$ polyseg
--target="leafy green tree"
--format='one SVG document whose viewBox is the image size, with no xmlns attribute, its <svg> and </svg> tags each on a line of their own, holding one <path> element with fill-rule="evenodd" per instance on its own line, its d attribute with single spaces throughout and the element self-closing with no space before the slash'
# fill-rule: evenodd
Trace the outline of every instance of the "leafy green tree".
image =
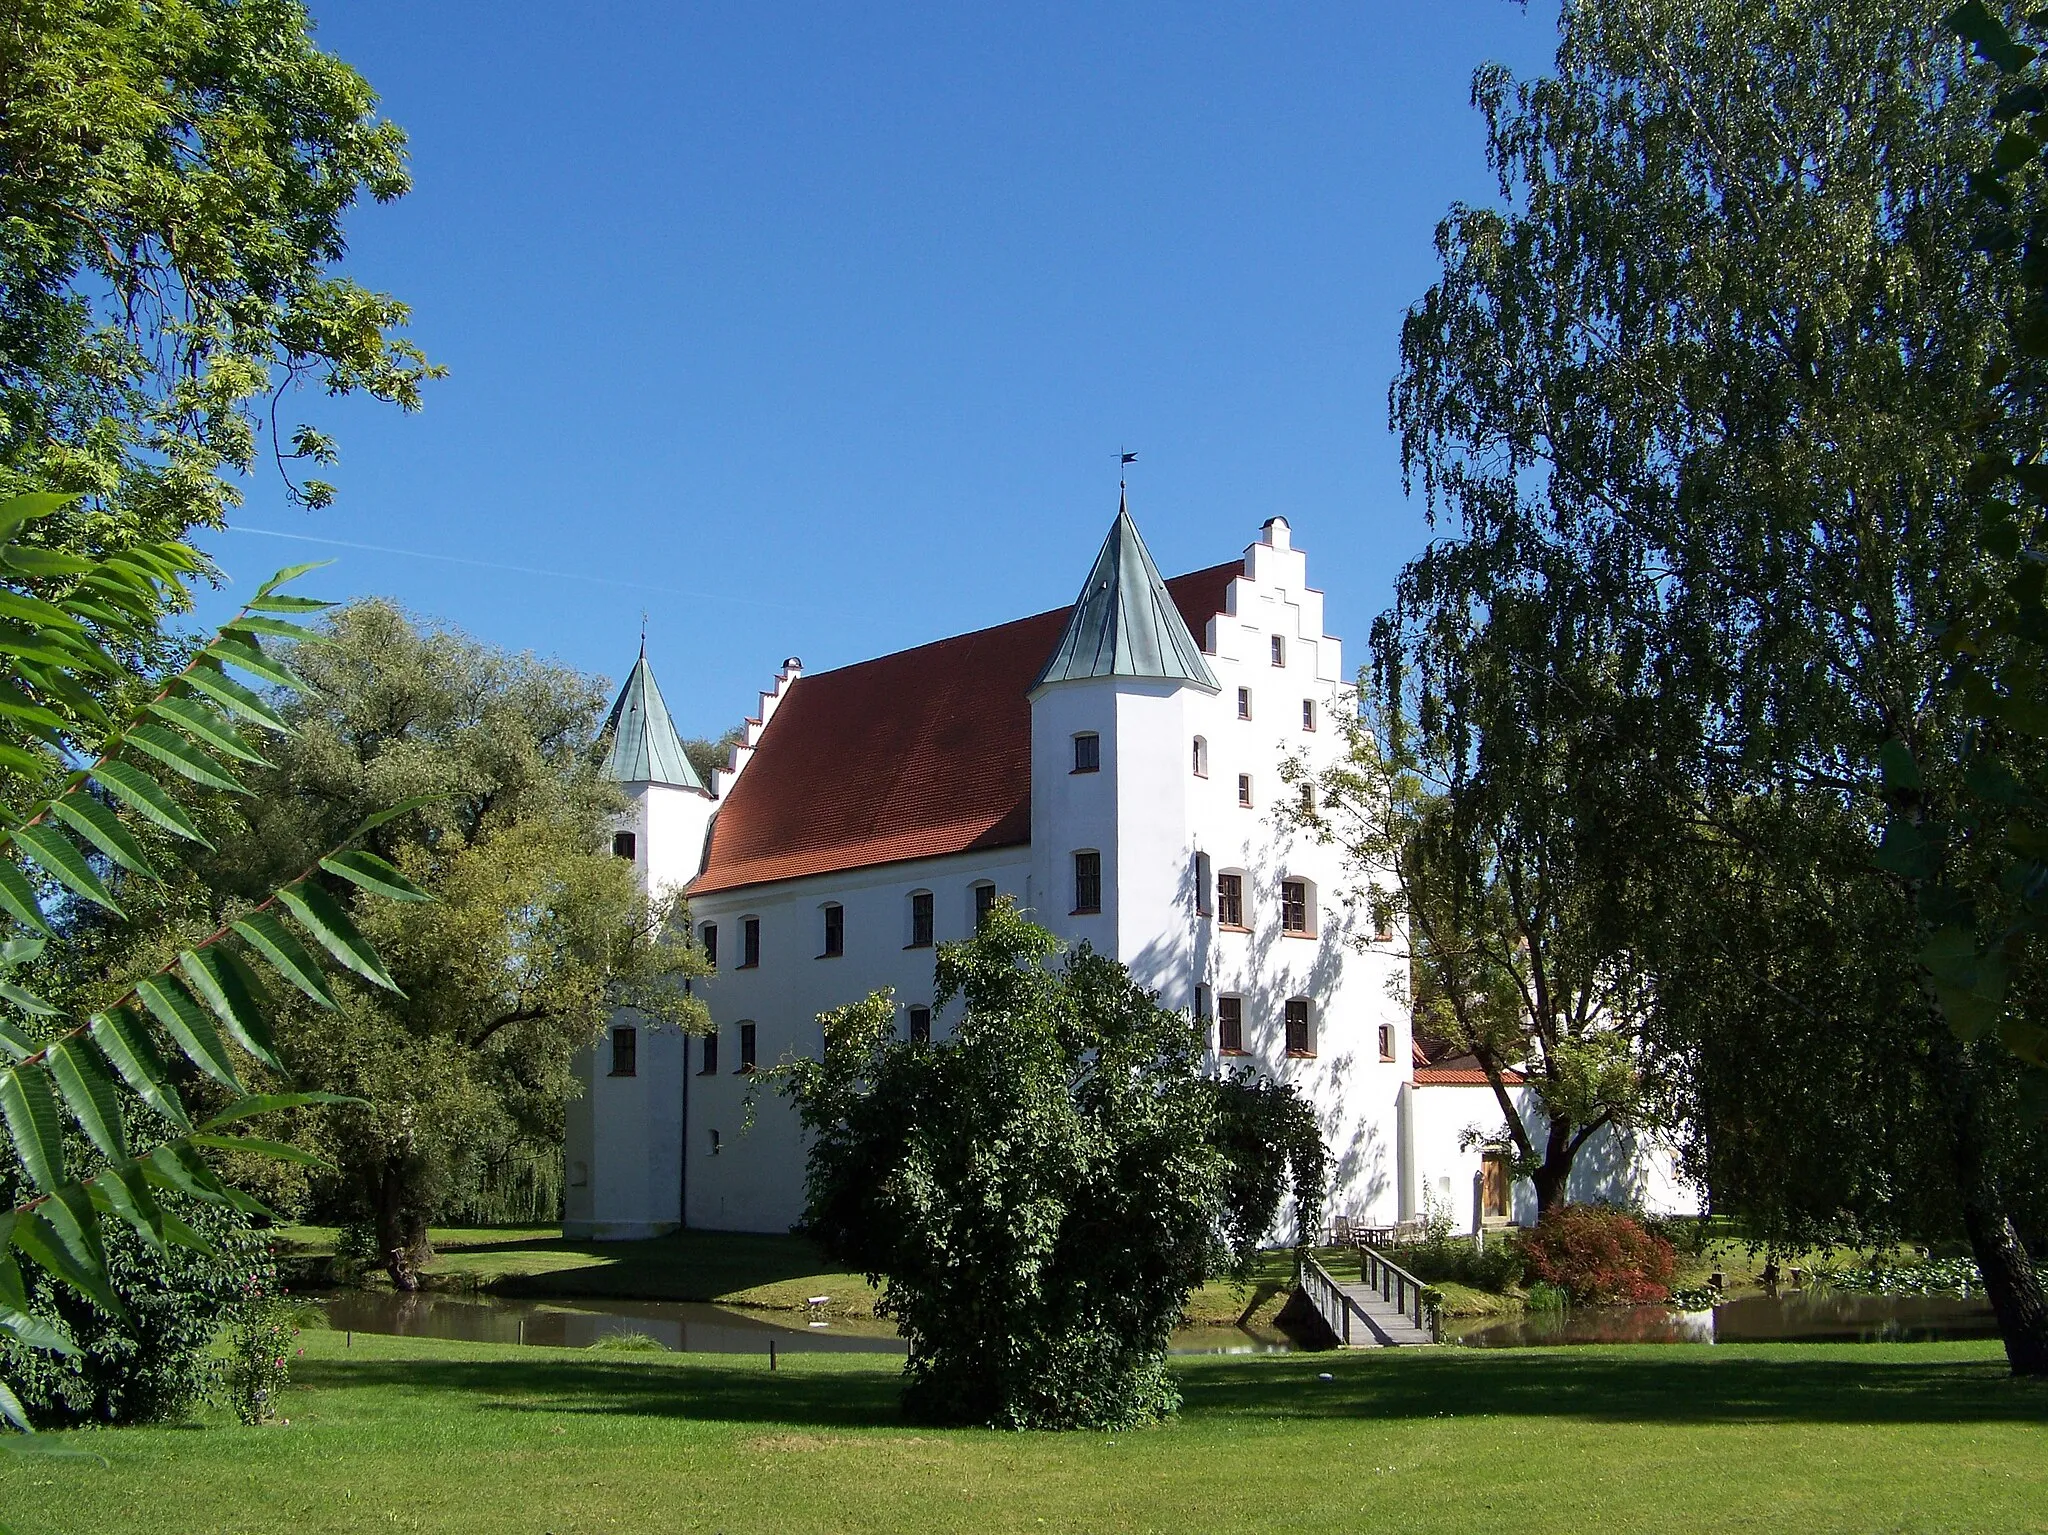
<svg viewBox="0 0 2048 1535">
<path fill-rule="evenodd" d="M 375 96 L 354 70 L 315 47 L 306 8 L 292 0 L 17 0 L 0 20 L 0 496 L 32 488 L 79 492 L 89 499 L 37 535 L 74 549 L 115 549 L 132 540 L 177 538 L 192 526 L 216 527 L 239 496 L 234 479 L 253 470 L 266 424 L 277 461 L 332 462 L 333 443 L 309 423 L 286 428 L 276 419 L 286 389 L 309 382 L 329 395 L 362 392 L 411 410 L 433 369 L 402 335 L 406 307 L 332 271 L 345 248 L 341 219 L 363 194 L 385 202 L 409 190 L 402 132 L 376 115 Z M 331 488 L 309 478 L 293 492 L 314 506 L 328 501 Z"/>
<path fill-rule="evenodd" d="M 696 738 L 683 741 L 685 756 L 707 788 L 713 785 L 715 772 L 723 770 L 729 765 L 732 750 L 744 740 L 744 726 L 734 726 L 715 738 Z"/>
<path fill-rule="evenodd" d="M 925 1043 L 895 1038 L 895 1010 L 885 992 L 825 1016 L 824 1058 L 777 1068 L 809 1135 L 807 1228 L 831 1253 L 885 1285 L 878 1312 L 894 1317 L 910 1344 L 904 1408 L 917 1419 L 1019 1428 L 1128 1427 L 1172 1414 L 1180 1400 L 1165 1367 L 1169 1334 L 1227 1238 L 1246 1259 L 1279 1215 L 1283 1166 L 1290 1169 L 1298 1222 L 1313 1230 L 1326 1175 L 1323 1143 L 1307 1104 L 1282 1088 L 1200 1077 L 1201 1045 L 1186 1016 L 1164 1010 L 1113 961 L 1084 948 L 1054 968 L 1055 939 L 1002 902 L 975 938 L 939 950 L 936 1005 L 964 999 L 965 1015 L 952 1037 Z"/>
<path fill-rule="evenodd" d="M 1409 469 L 1451 529 L 1405 572 L 1378 647 L 1385 701 L 1474 726 L 1479 774 L 1530 736 L 1492 733 L 1469 679 L 1504 650 L 1532 661 L 1571 653 L 1517 617 L 1528 604 L 1555 613 L 1600 666 L 1598 694 L 1581 692 L 1613 787 L 1579 795 L 1576 833 L 1607 868 L 1605 916 L 1655 987 L 1652 1025 L 1682 1018 L 1664 1052 L 1702 1087 L 1705 1059 L 1742 1031 L 1710 1032 L 1677 981 L 1702 943 L 1727 942 L 1727 963 L 1782 976 L 1786 957 L 1848 940 L 1922 946 L 1944 924 L 1898 826 L 1939 827 L 1953 817 L 1930 763 L 1959 762 L 1988 711 L 1956 686 L 1944 640 L 1977 591 L 2007 589 L 2021 555 L 1969 482 L 1988 437 L 2012 461 L 2040 460 L 2042 418 L 1985 412 L 1988 387 L 2037 394 L 2042 369 L 2008 342 L 2023 275 L 2013 254 L 1977 249 L 1969 173 L 1993 155 L 1993 88 L 1920 0 L 1841 8 L 1810 1 L 1758 11 L 1691 0 L 1607 0 L 1565 8 L 1555 77 L 1522 83 L 1489 68 L 1474 83 L 1502 205 L 1455 208 L 1438 231 L 1442 278 L 1407 316 L 1391 409 Z M 1948 1204 L 1983 1270 L 2015 1370 L 2048 1372 L 2048 1311 L 2021 1227 L 2032 1168 L 2020 1115 L 2043 997 L 2031 980 L 2003 994 L 1999 1022 L 1952 1032 L 1931 987 L 1914 985 L 1858 1025 L 1874 1036 L 1909 1020 L 1918 1049 L 1893 1063 L 1917 1133 L 1941 1149 Z M 1863 862 L 1830 864 L 1856 899 L 1796 916 L 1785 897 L 1812 884 L 1802 861 L 1842 816 Z M 1550 792 L 1541 776 L 1504 764 L 1498 777 L 1517 798 Z M 1918 788 L 1887 780 L 1887 758 L 1922 766 Z M 1896 917 L 1887 940 L 1866 916 L 1888 900 Z M 1733 903 L 1762 879 L 1771 892 L 1746 914 Z"/>
<path fill-rule="evenodd" d="M 1568 1201 L 1571 1173 L 1586 1144 L 1602 1131 L 1636 1128 L 1655 1121 L 1656 1096 L 1646 1078 L 1642 1033 L 1647 995 L 1629 953 L 1599 916 L 1608 874 L 1597 848 L 1582 841 L 1575 805 L 1583 792 L 1610 793 L 1613 785 L 1589 758 L 1587 733 L 1573 731 L 1580 710 L 1545 706 L 1570 690 L 1548 665 L 1525 677 L 1515 667 L 1474 667 L 1476 688 L 1491 687 L 1484 727 L 1469 706 L 1453 732 L 1446 711 L 1431 710 L 1436 732 L 1411 729 L 1397 713 L 1337 719 L 1347 746 L 1343 760 L 1315 776 L 1316 792 L 1289 813 L 1315 836 L 1340 847 L 1355 882 L 1348 898 L 1376 908 L 1374 931 L 1402 913 L 1410 946 L 1410 999 L 1416 1032 L 1477 1060 L 1504 1120 L 1500 1142 L 1515 1176 L 1531 1180 L 1540 1216 Z M 1533 1091 L 1533 1112 L 1525 1112 L 1508 1080 L 1516 1071 Z M 1305 769 L 1290 760 L 1282 776 L 1301 782 Z"/>
<path fill-rule="evenodd" d="M 388 603 L 366 600 L 331 614 L 319 642 L 295 646 L 288 660 L 313 690 L 279 708 L 293 730 L 249 776 L 257 798 L 202 871 L 198 892 L 225 911 L 379 805 L 418 798 L 422 808 L 373 830 L 367 846 L 435 899 L 431 907 L 368 903 L 355 913 L 397 986 L 337 985 L 334 1010 L 295 1007 L 279 1019 L 279 1057 L 295 1080 L 364 1100 L 310 1119 L 305 1141 L 340 1173 L 315 1187 L 334 1213 L 371 1222 L 394 1284 L 411 1289 L 428 1256 L 427 1226 L 474 1186 L 485 1160 L 512 1147 L 558 1157 L 573 1052 L 594 1040 L 617 1006 L 682 1027 L 703 1027 L 705 1013 L 679 982 L 704 970 L 676 894 L 640 890 L 633 865 L 609 852 L 609 818 L 624 806 L 618 787 L 598 774 L 594 739 L 607 702 L 601 681 L 414 622 Z"/>
<path fill-rule="evenodd" d="M 280 592 L 291 571 L 266 584 L 217 635 L 190 646 L 184 666 L 135 685 L 123 711 L 109 712 L 86 681 L 120 676 L 129 655 L 154 650 L 199 558 L 180 543 L 137 544 L 112 559 L 61 555 L 18 540 L 23 525 L 61 510 L 69 497 L 38 492 L 0 502 L 0 707 L 26 744 L 0 747 L 0 910 L 7 922 L 0 955 L 0 1116 L 6 1127 L 0 1182 L 12 1196 L 0 1210 L 0 1339 L 70 1355 L 80 1347 L 29 1298 L 21 1259 L 69 1287 L 119 1324 L 128 1314 L 114 1287 L 101 1222 L 118 1221 L 165 1263 L 175 1247 L 211 1254 L 215 1246 L 165 1202 L 168 1194 L 261 1214 L 262 1207 L 222 1180 L 207 1156 L 304 1158 L 303 1151 L 234 1129 L 243 1119 L 325 1100 L 304 1092 L 251 1093 L 242 1078 L 252 1063 L 278 1071 L 270 985 L 278 980 L 324 1002 L 330 984 L 318 950 L 376 985 L 391 985 L 375 950 L 336 900 L 336 888 L 362 887 L 405 903 L 425 899 L 392 865 L 339 839 L 198 938 L 173 935 L 154 957 L 51 1001 L 21 983 L 50 950 L 67 946 L 70 916 L 89 906 L 125 920 L 116 892 L 157 886 L 180 850 L 207 844 L 184 801 L 197 789 L 247 795 L 236 773 L 262 760 L 243 728 L 287 736 L 291 726 L 230 670 L 289 691 L 303 685 L 264 645 L 305 634 L 291 618 L 327 605 Z M 0 1415 L 25 1428 L 23 1403 L 0 1381 Z M 411 809 L 403 803 L 372 815 L 355 836 Z"/>
</svg>

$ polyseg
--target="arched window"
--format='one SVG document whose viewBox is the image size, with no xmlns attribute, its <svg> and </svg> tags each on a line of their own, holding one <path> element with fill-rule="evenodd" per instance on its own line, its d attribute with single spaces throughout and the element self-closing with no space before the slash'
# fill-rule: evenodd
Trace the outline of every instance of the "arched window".
<svg viewBox="0 0 2048 1535">
<path fill-rule="evenodd" d="M 1097 850 L 1079 850 L 1073 855 L 1074 867 L 1074 914 L 1094 914 L 1100 912 L 1102 903 L 1101 857 Z"/>
<path fill-rule="evenodd" d="M 1313 1057 L 1317 1052 L 1312 1008 L 1309 999 L 1293 998 L 1285 1003 L 1285 1024 L 1286 1052 L 1291 1057 L 1302 1058 Z"/>
<path fill-rule="evenodd" d="M 1209 761 L 1208 744 L 1205 737 L 1197 735 L 1192 739 L 1192 771 L 1195 776 L 1206 779 L 1209 775 Z"/>
<path fill-rule="evenodd" d="M 933 905 L 933 894 L 929 891 L 913 891 L 909 897 L 909 938 L 906 946 L 910 948 L 930 947 L 934 944 Z"/>
<path fill-rule="evenodd" d="M 823 932 L 823 945 L 821 957 L 838 957 L 844 954 L 844 907 L 838 903 L 827 903 L 822 906 Z"/>
<path fill-rule="evenodd" d="M 1391 1063 L 1395 1061 L 1396 1030 L 1392 1023 L 1383 1023 L 1378 1026 L 1379 1059 L 1383 1063 Z"/>
<path fill-rule="evenodd" d="M 1280 887 L 1281 925 L 1283 936 L 1315 937 L 1317 915 L 1314 884 L 1306 879 L 1291 877 L 1282 879 Z"/>
</svg>

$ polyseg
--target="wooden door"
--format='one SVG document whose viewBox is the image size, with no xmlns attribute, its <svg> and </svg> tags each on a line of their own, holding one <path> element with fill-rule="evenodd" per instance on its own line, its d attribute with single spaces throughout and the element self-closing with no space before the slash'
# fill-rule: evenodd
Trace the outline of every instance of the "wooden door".
<svg viewBox="0 0 2048 1535">
<path fill-rule="evenodd" d="M 1504 1154 L 1496 1152 L 1483 1153 L 1481 1198 L 1482 1216 L 1488 1219 L 1506 1219 L 1509 1215 L 1509 1182 L 1507 1164 Z"/>
</svg>

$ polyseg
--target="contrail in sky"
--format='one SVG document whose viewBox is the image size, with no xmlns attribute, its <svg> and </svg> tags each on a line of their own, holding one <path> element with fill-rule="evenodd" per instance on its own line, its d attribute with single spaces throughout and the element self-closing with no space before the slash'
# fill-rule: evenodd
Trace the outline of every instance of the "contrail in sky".
<svg viewBox="0 0 2048 1535">
<path fill-rule="evenodd" d="M 259 535 L 332 547 L 443 562 L 476 568 L 551 578 L 566 579 L 701 600 L 719 601 L 784 611 L 798 611 L 793 606 L 715 592 L 695 591 L 567 571 L 551 570 L 309 535 L 232 523 L 224 531 Z"/>
</svg>

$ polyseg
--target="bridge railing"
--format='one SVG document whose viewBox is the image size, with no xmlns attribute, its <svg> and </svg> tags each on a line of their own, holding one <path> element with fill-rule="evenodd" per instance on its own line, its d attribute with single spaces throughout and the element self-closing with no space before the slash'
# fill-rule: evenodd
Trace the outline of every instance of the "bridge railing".
<svg viewBox="0 0 2048 1535">
<path fill-rule="evenodd" d="M 1440 1317 L 1429 1287 L 1374 1247 L 1366 1245 L 1360 1247 L 1362 1279 L 1364 1285 L 1392 1304 L 1434 1341 L 1440 1340 Z"/>
<path fill-rule="evenodd" d="M 1345 1346 L 1364 1342 L 1373 1336 L 1363 1310 L 1310 1251 L 1303 1249 L 1298 1252 L 1297 1284 L 1330 1331 Z"/>
</svg>

